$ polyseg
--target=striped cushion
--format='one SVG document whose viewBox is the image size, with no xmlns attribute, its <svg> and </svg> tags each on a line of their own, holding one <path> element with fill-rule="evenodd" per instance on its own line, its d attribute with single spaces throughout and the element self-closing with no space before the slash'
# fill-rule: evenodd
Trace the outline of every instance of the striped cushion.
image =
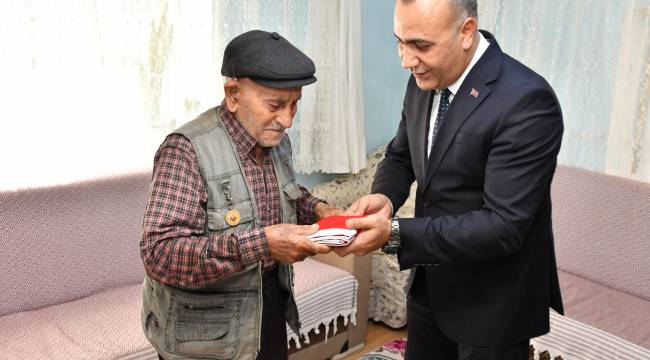
<svg viewBox="0 0 650 360">
<path fill-rule="evenodd" d="M 303 335 L 303 344 L 309 344 L 309 332 L 313 330 L 317 335 L 321 324 L 325 326 L 326 336 L 332 329 L 332 334 L 336 333 L 337 317 L 342 316 L 346 325 L 349 319 L 356 325 L 357 297 L 358 282 L 355 277 L 349 273 L 336 267 L 307 258 L 302 262 L 293 263 L 295 274 L 295 292 L 297 308 L 302 326 L 300 330 L 301 334 L 296 334 L 287 326 L 288 341 L 293 340 L 297 348 L 302 348 L 299 339 Z"/>
<path fill-rule="evenodd" d="M 566 360 L 575 359 L 606 360 L 620 359 L 633 360 L 650 359 L 650 350 L 641 347 L 611 334 L 551 311 L 550 316 L 551 331 L 545 335 L 531 340 L 535 348 L 548 350 L 552 358 L 559 356 Z"/>
</svg>

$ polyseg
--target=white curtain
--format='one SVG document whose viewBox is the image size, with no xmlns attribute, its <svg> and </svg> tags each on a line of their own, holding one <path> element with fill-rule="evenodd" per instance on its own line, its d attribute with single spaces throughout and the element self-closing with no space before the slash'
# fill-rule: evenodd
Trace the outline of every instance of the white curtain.
<svg viewBox="0 0 650 360">
<path fill-rule="evenodd" d="M 363 166 L 365 147 L 363 132 L 363 121 L 359 78 L 350 74 L 359 74 L 359 1 L 331 0 L 94 0 L 0 0 L 0 100 L 0 128 L 4 136 L 0 144 L 0 190 L 66 183 L 78 180 L 151 169 L 154 151 L 168 132 L 221 101 L 223 94 L 220 71 L 223 49 L 228 41 L 243 31 L 255 28 L 279 32 L 309 54 L 316 62 L 318 82 L 306 88 L 299 118 L 290 134 L 296 144 L 294 151 L 299 172 L 328 171 L 354 172 Z M 323 40 L 324 34 L 312 25 L 316 20 L 321 26 L 340 31 L 346 28 L 348 41 L 334 43 Z M 343 60 L 334 67 L 322 66 L 334 55 Z M 328 156 L 343 148 L 347 156 L 338 156 L 333 166 Z M 334 101 L 325 101 L 309 92 L 339 97 Z M 322 13 L 338 15 L 321 19 Z"/>
<path fill-rule="evenodd" d="M 307 33 L 318 41 L 307 41 L 305 49 L 315 60 L 319 86 L 305 88 L 304 95 L 302 119 L 297 143 L 300 150 L 295 162 L 298 168 L 306 172 L 321 171 L 331 173 L 357 173 L 366 166 L 361 69 L 361 18 L 359 1 L 338 0 L 334 1 L 313 0 L 309 2 L 309 13 Z"/>
<path fill-rule="evenodd" d="M 556 91 L 562 107 L 565 121 L 565 130 L 559 163 L 643 181 L 650 182 L 650 0 L 591 0 L 577 1 L 555 0 L 481 0 L 479 4 L 479 27 L 492 32 L 504 51 L 535 70 L 547 79 Z"/>
</svg>

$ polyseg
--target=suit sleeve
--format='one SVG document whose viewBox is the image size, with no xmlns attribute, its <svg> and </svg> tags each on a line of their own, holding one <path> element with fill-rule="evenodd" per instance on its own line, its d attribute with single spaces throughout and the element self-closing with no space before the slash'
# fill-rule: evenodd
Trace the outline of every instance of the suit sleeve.
<svg viewBox="0 0 650 360">
<path fill-rule="evenodd" d="M 563 132 L 561 109 L 552 90 L 546 86 L 519 93 L 520 94 L 505 111 L 493 135 L 485 166 L 485 176 L 482 209 L 461 214 L 400 220 L 400 230 L 402 241 L 402 250 L 399 256 L 401 268 L 409 268 L 419 264 L 433 264 L 505 257 L 520 249 L 535 218 L 540 204 L 549 191 Z"/>
<path fill-rule="evenodd" d="M 401 207 L 408 197 L 411 184 L 415 179 L 411 158 L 408 136 L 405 111 L 410 91 L 406 91 L 401 120 L 396 135 L 388 144 L 385 157 L 378 165 L 371 190 L 371 193 L 380 193 L 386 195 L 390 200 L 393 206 L 395 213 Z M 408 83 L 408 89 L 415 85 L 413 76 Z"/>
</svg>

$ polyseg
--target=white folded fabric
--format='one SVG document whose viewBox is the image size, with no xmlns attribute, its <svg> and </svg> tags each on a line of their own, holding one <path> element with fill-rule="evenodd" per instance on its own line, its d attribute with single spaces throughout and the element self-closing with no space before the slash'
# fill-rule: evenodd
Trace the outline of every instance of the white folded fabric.
<svg viewBox="0 0 650 360">
<path fill-rule="evenodd" d="M 332 216 L 321 220 L 317 224 L 319 225 L 319 229 L 316 233 L 306 236 L 310 239 L 315 242 L 329 246 L 347 246 L 353 241 L 357 233 L 357 229 L 350 229 L 345 227 L 345 221 L 353 216 Z"/>
</svg>

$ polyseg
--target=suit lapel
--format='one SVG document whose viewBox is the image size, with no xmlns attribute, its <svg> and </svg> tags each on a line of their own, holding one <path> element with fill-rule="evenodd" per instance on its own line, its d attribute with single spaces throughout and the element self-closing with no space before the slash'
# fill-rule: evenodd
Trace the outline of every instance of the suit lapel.
<svg viewBox="0 0 650 360">
<path fill-rule="evenodd" d="M 415 164 L 417 164 L 416 177 L 418 183 L 422 182 L 425 178 L 428 154 L 426 153 L 427 149 L 427 143 L 428 129 L 430 118 L 431 105 L 434 94 L 434 91 L 421 91 L 420 96 L 417 113 L 419 118 L 417 120 L 415 130 L 415 134 L 416 144 L 415 149 L 418 149 L 418 157 L 413 159 Z"/>
<path fill-rule="evenodd" d="M 413 152 L 411 157 L 411 161 L 416 179 L 420 184 L 424 179 L 427 163 L 427 131 L 429 124 L 429 116 L 431 109 L 431 104 L 434 92 L 429 90 L 422 90 L 418 89 L 413 80 L 413 85 L 416 91 L 411 103 L 413 113 L 417 116 L 413 129 L 409 131 L 409 138 L 414 140 Z"/>
<path fill-rule="evenodd" d="M 491 44 L 481 58 L 467 75 L 453 99 L 449 107 L 446 118 L 440 127 L 433 145 L 429 159 L 426 165 L 425 176 L 425 180 L 421 190 L 426 190 L 460 127 L 464 122 L 489 95 L 492 89 L 487 85 L 497 78 L 500 69 L 501 51 L 497 43 L 489 33 L 483 32 L 484 36 L 490 40 Z"/>
</svg>

